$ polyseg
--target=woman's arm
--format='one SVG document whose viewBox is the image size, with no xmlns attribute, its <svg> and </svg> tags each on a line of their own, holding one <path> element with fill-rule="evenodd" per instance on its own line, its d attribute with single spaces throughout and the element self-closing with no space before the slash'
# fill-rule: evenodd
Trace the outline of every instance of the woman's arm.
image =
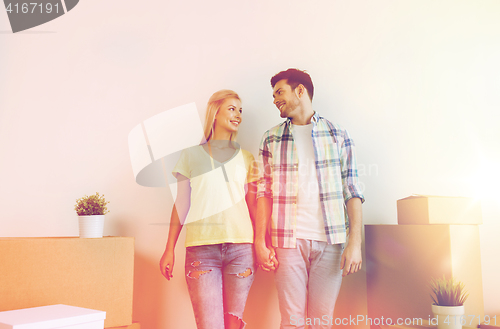
<svg viewBox="0 0 500 329">
<path fill-rule="evenodd" d="M 169 233 L 165 250 L 160 261 L 160 268 L 162 275 L 166 277 L 169 281 L 173 276 L 173 270 L 175 259 L 174 251 L 180 233 L 184 222 L 190 207 L 190 198 L 191 192 L 189 179 L 182 175 L 178 174 L 177 179 L 178 179 L 177 186 L 177 195 L 175 203 L 172 210 Z"/>
</svg>

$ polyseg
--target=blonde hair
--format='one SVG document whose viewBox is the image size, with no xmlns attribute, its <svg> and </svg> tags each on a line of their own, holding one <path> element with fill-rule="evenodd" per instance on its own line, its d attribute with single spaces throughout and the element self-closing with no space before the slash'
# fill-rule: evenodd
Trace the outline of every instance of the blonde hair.
<svg viewBox="0 0 500 329">
<path fill-rule="evenodd" d="M 225 90 L 220 90 L 214 93 L 210 98 L 207 105 L 207 109 L 205 119 L 204 128 L 204 132 L 205 142 L 207 142 L 213 137 L 214 131 L 213 132 L 214 127 L 215 117 L 221 106 L 225 100 L 229 98 L 233 98 L 241 101 L 241 100 L 237 93 L 231 90 L 223 89 Z M 237 132 L 231 134 L 230 140 L 233 141 L 236 139 Z"/>
</svg>

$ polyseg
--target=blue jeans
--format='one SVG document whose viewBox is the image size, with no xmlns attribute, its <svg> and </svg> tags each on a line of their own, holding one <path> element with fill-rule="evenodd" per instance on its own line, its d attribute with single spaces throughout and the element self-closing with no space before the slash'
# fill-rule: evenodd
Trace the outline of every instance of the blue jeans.
<svg viewBox="0 0 500 329">
<path fill-rule="evenodd" d="M 254 262 L 253 245 L 249 243 L 224 243 L 222 244 L 195 246 L 186 248 L 186 258 L 185 267 L 186 279 L 198 329 L 224 329 L 228 317 L 236 317 L 241 323 L 241 329 L 245 326 L 242 318 L 248 294 L 254 279 Z"/>
<path fill-rule="evenodd" d="M 281 323 L 280 328 L 304 328 L 304 324 L 310 324 L 307 328 L 331 328 L 334 307 L 340 289 L 342 278 L 342 272 L 340 268 L 340 261 L 344 246 L 343 244 L 330 245 L 325 242 L 311 240 L 297 239 L 297 248 L 276 248 L 276 255 L 280 265 L 275 272 L 275 279 L 278 295 L 281 317 Z"/>
</svg>

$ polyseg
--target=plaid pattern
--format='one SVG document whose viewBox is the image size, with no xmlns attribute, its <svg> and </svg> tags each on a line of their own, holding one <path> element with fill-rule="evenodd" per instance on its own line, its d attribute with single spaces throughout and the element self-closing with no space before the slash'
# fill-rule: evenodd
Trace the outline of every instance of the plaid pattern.
<svg viewBox="0 0 500 329">
<path fill-rule="evenodd" d="M 365 202 L 359 185 L 354 144 L 347 131 L 332 123 L 315 113 L 312 119 L 313 126 L 312 135 L 319 189 L 321 206 L 324 220 L 325 233 L 329 244 L 346 243 L 346 232 L 348 225 L 347 213 L 345 209 L 345 203 L 354 196 Z M 272 198 L 273 202 L 271 225 L 271 234 L 273 246 L 285 248 L 296 248 L 296 226 L 298 185 L 298 157 L 292 134 L 293 127 L 289 118 L 285 122 L 270 129 L 263 136 L 259 150 L 259 171 L 260 175 L 258 183 L 257 198 L 263 197 Z"/>
</svg>

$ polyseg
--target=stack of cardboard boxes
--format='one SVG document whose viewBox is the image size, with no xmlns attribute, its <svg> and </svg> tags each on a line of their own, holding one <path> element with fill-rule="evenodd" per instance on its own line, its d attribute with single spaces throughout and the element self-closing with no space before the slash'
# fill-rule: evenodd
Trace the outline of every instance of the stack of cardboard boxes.
<svg viewBox="0 0 500 329">
<path fill-rule="evenodd" d="M 479 229 L 478 225 L 482 223 L 481 208 L 478 201 L 470 198 L 419 196 L 413 196 L 397 201 L 398 215 L 398 225 L 365 225 L 365 238 L 367 269 L 368 316 L 380 323 L 381 317 L 385 319 L 390 318 L 394 325 L 400 319 L 410 324 L 410 319 L 420 318 L 427 321 L 433 318 L 431 308 L 432 300 L 430 296 L 431 290 L 429 285 L 431 278 L 453 277 L 464 284 L 469 296 L 465 304 L 465 313 L 467 320 L 467 326 L 476 327 L 484 317 L 484 312 Z"/>
<path fill-rule="evenodd" d="M 139 329 L 139 324 L 132 324 L 133 273 L 134 269 L 134 237 L 107 237 L 96 239 L 69 238 L 0 238 L 0 312 L 51 305 L 61 304 L 105 312 L 104 328 Z M 51 308 L 50 312 L 58 312 L 57 308 Z"/>
</svg>

